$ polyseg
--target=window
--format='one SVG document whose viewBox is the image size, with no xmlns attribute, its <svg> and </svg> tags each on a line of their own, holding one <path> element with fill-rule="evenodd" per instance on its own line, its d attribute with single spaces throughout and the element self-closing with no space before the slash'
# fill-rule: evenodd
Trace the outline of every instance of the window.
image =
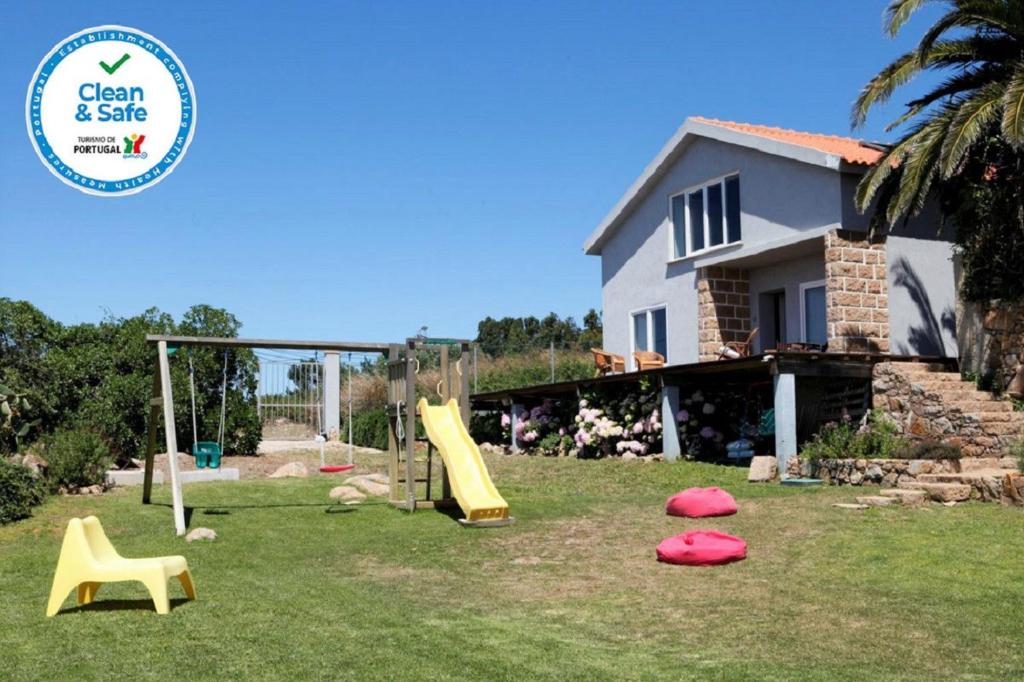
<svg viewBox="0 0 1024 682">
<path fill-rule="evenodd" d="M 826 292 L 824 280 L 800 284 L 801 300 L 801 321 L 803 341 L 824 346 L 827 342 L 826 303 Z"/>
<path fill-rule="evenodd" d="M 740 213 L 739 177 L 732 175 L 672 196 L 669 200 L 672 226 L 672 258 L 680 258 L 718 247 L 739 242 L 741 238 Z"/>
<path fill-rule="evenodd" d="M 667 325 L 666 310 L 664 306 L 635 312 L 631 314 L 632 326 L 632 351 L 655 351 L 667 359 Z"/>
</svg>

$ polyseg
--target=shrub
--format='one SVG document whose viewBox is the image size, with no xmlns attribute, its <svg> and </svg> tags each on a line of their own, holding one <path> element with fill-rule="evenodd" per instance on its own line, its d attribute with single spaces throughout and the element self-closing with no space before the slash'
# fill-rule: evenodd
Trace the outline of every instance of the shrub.
<svg viewBox="0 0 1024 682">
<path fill-rule="evenodd" d="M 908 450 L 909 442 L 898 432 L 895 424 L 881 413 L 873 410 L 867 417 L 863 425 L 857 426 L 847 421 L 827 424 L 808 442 L 804 446 L 801 452 L 801 458 L 813 461 L 824 459 L 880 459 L 897 458 L 899 452 Z"/>
<path fill-rule="evenodd" d="M 113 463 L 110 447 L 104 439 L 94 432 L 83 429 L 67 429 L 55 432 L 47 441 L 44 453 L 48 466 L 47 471 L 47 480 L 52 490 L 79 488 L 103 483 L 106 471 Z"/>
<path fill-rule="evenodd" d="M 1024 472 L 1024 439 L 1019 439 L 1010 446 L 1009 452 L 1010 456 L 1016 457 L 1018 461 L 1018 469 L 1022 472 Z"/>
<path fill-rule="evenodd" d="M 373 448 L 386 451 L 388 447 L 388 437 L 389 423 L 387 415 L 384 409 L 379 409 L 354 413 L 352 420 L 353 442 L 356 446 Z M 417 437 L 423 437 L 424 433 L 421 420 L 417 419 Z M 347 424 L 343 423 L 341 429 L 342 439 L 347 438 Z"/>
<path fill-rule="evenodd" d="M 954 445 L 932 441 L 927 441 L 913 444 L 896 452 L 895 457 L 899 459 L 929 459 L 933 460 L 944 459 L 959 459 L 963 456 L 960 447 Z"/>
<path fill-rule="evenodd" d="M 38 505 L 43 501 L 45 493 L 43 482 L 26 468 L 0 458 L 0 526 L 30 516 L 32 507 Z"/>
</svg>

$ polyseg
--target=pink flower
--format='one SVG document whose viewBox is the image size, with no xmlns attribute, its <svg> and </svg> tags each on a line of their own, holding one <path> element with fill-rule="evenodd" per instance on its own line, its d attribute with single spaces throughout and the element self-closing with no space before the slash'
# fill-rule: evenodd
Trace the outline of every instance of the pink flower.
<svg viewBox="0 0 1024 682">
<path fill-rule="evenodd" d="M 508 428 L 511 424 L 511 416 L 507 413 L 503 413 L 501 416 L 501 424 L 502 428 Z"/>
</svg>

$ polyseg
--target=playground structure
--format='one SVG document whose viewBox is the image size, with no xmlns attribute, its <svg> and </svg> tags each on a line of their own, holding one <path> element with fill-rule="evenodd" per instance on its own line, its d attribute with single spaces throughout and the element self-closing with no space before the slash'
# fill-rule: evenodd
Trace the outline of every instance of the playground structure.
<svg viewBox="0 0 1024 682">
<path fill-rule="evenodd" d="M 387 356 L 388 380 L 388 467 L 391 505 L 413 512 L 418 508 L 439 508 L 461 506 L 466 518 L 460 521 L 466 525 L 505 525 L 512 522 L 505 502 L 495 490 L 479 452 L 467 431 L 470 410 L 468 372 L 471 344 L 468 340 L 412 338 L 401 344 L 147 335 L 147 342 L 156 346 L 157 362 L 150 405 L 143 486 L 143 504 L 150 504 L 159 418 L 163 418 L 176 535 L 184 535 L 186 528 L 181 474 L 175 455 L 178 451 L 169 357 L 179 348 L 190 347 L 298 350 L 323 353 L 323 433 L 337 433 L 340 419 L 340 352 L 375 353 Z M 427 408 L 427 400 L 417 401 L 416 385 L 420 366 L 419 351 L 437 351 L 441 377 L 434 390 L 445 408 Z M 427 442 L 425 472 L 417 474 L 416 443 Z M 417 438 L 417 419 L 423 415 L 428 438 Z M 435 481 L 440 481 L 440 496 L 433 491 Z M 452 362 L 451 349 L 457 349 L 459 358 Z M 441 458 L 434 458 L 435 448 Z"/>
</svg>

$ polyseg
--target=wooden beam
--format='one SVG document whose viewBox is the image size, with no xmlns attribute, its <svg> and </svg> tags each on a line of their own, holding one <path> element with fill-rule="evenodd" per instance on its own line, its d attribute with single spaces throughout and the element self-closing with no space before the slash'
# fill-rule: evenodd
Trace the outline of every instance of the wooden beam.
<svg viewBox="0 0 1024 682">
<path fill-rule="evenodd" d="M 355 342 L 255 339 L 222 337 L 209 337 L 158 335 L 147 335 L 145 340 L 149 343 L 164 342 L 172 346 L 200 346 L 226 348 L 253 348 L 320 351 L 359 352 L 387 354 L 390 344 Z"/>
<path fill-rule="evenodd" d="M 155 453 L 157 437 L 157 425 L 162 404 L 161 395 L 161 375 L 159 361 L 154 368 L 149 415 L 147 425 L 147 447 L 146 451 L 143 487 L 143 504 L 149 504 L 151 500 L 152 481 L 155 462 Z"/>
<path fill-rule="evenodd" d="M 159 341 L 157 344 L 165 429 L 165 439 L 172 492 L 172 502 L 176 534 L 180 536 L 185 534 L 184 510 L 181 483 L 178 469 L 177 458 L 178 449 L 176 440 L 174 410 L 170 370 L 169 366 L 168 345 L 167 341 Z"/>
</svg>

